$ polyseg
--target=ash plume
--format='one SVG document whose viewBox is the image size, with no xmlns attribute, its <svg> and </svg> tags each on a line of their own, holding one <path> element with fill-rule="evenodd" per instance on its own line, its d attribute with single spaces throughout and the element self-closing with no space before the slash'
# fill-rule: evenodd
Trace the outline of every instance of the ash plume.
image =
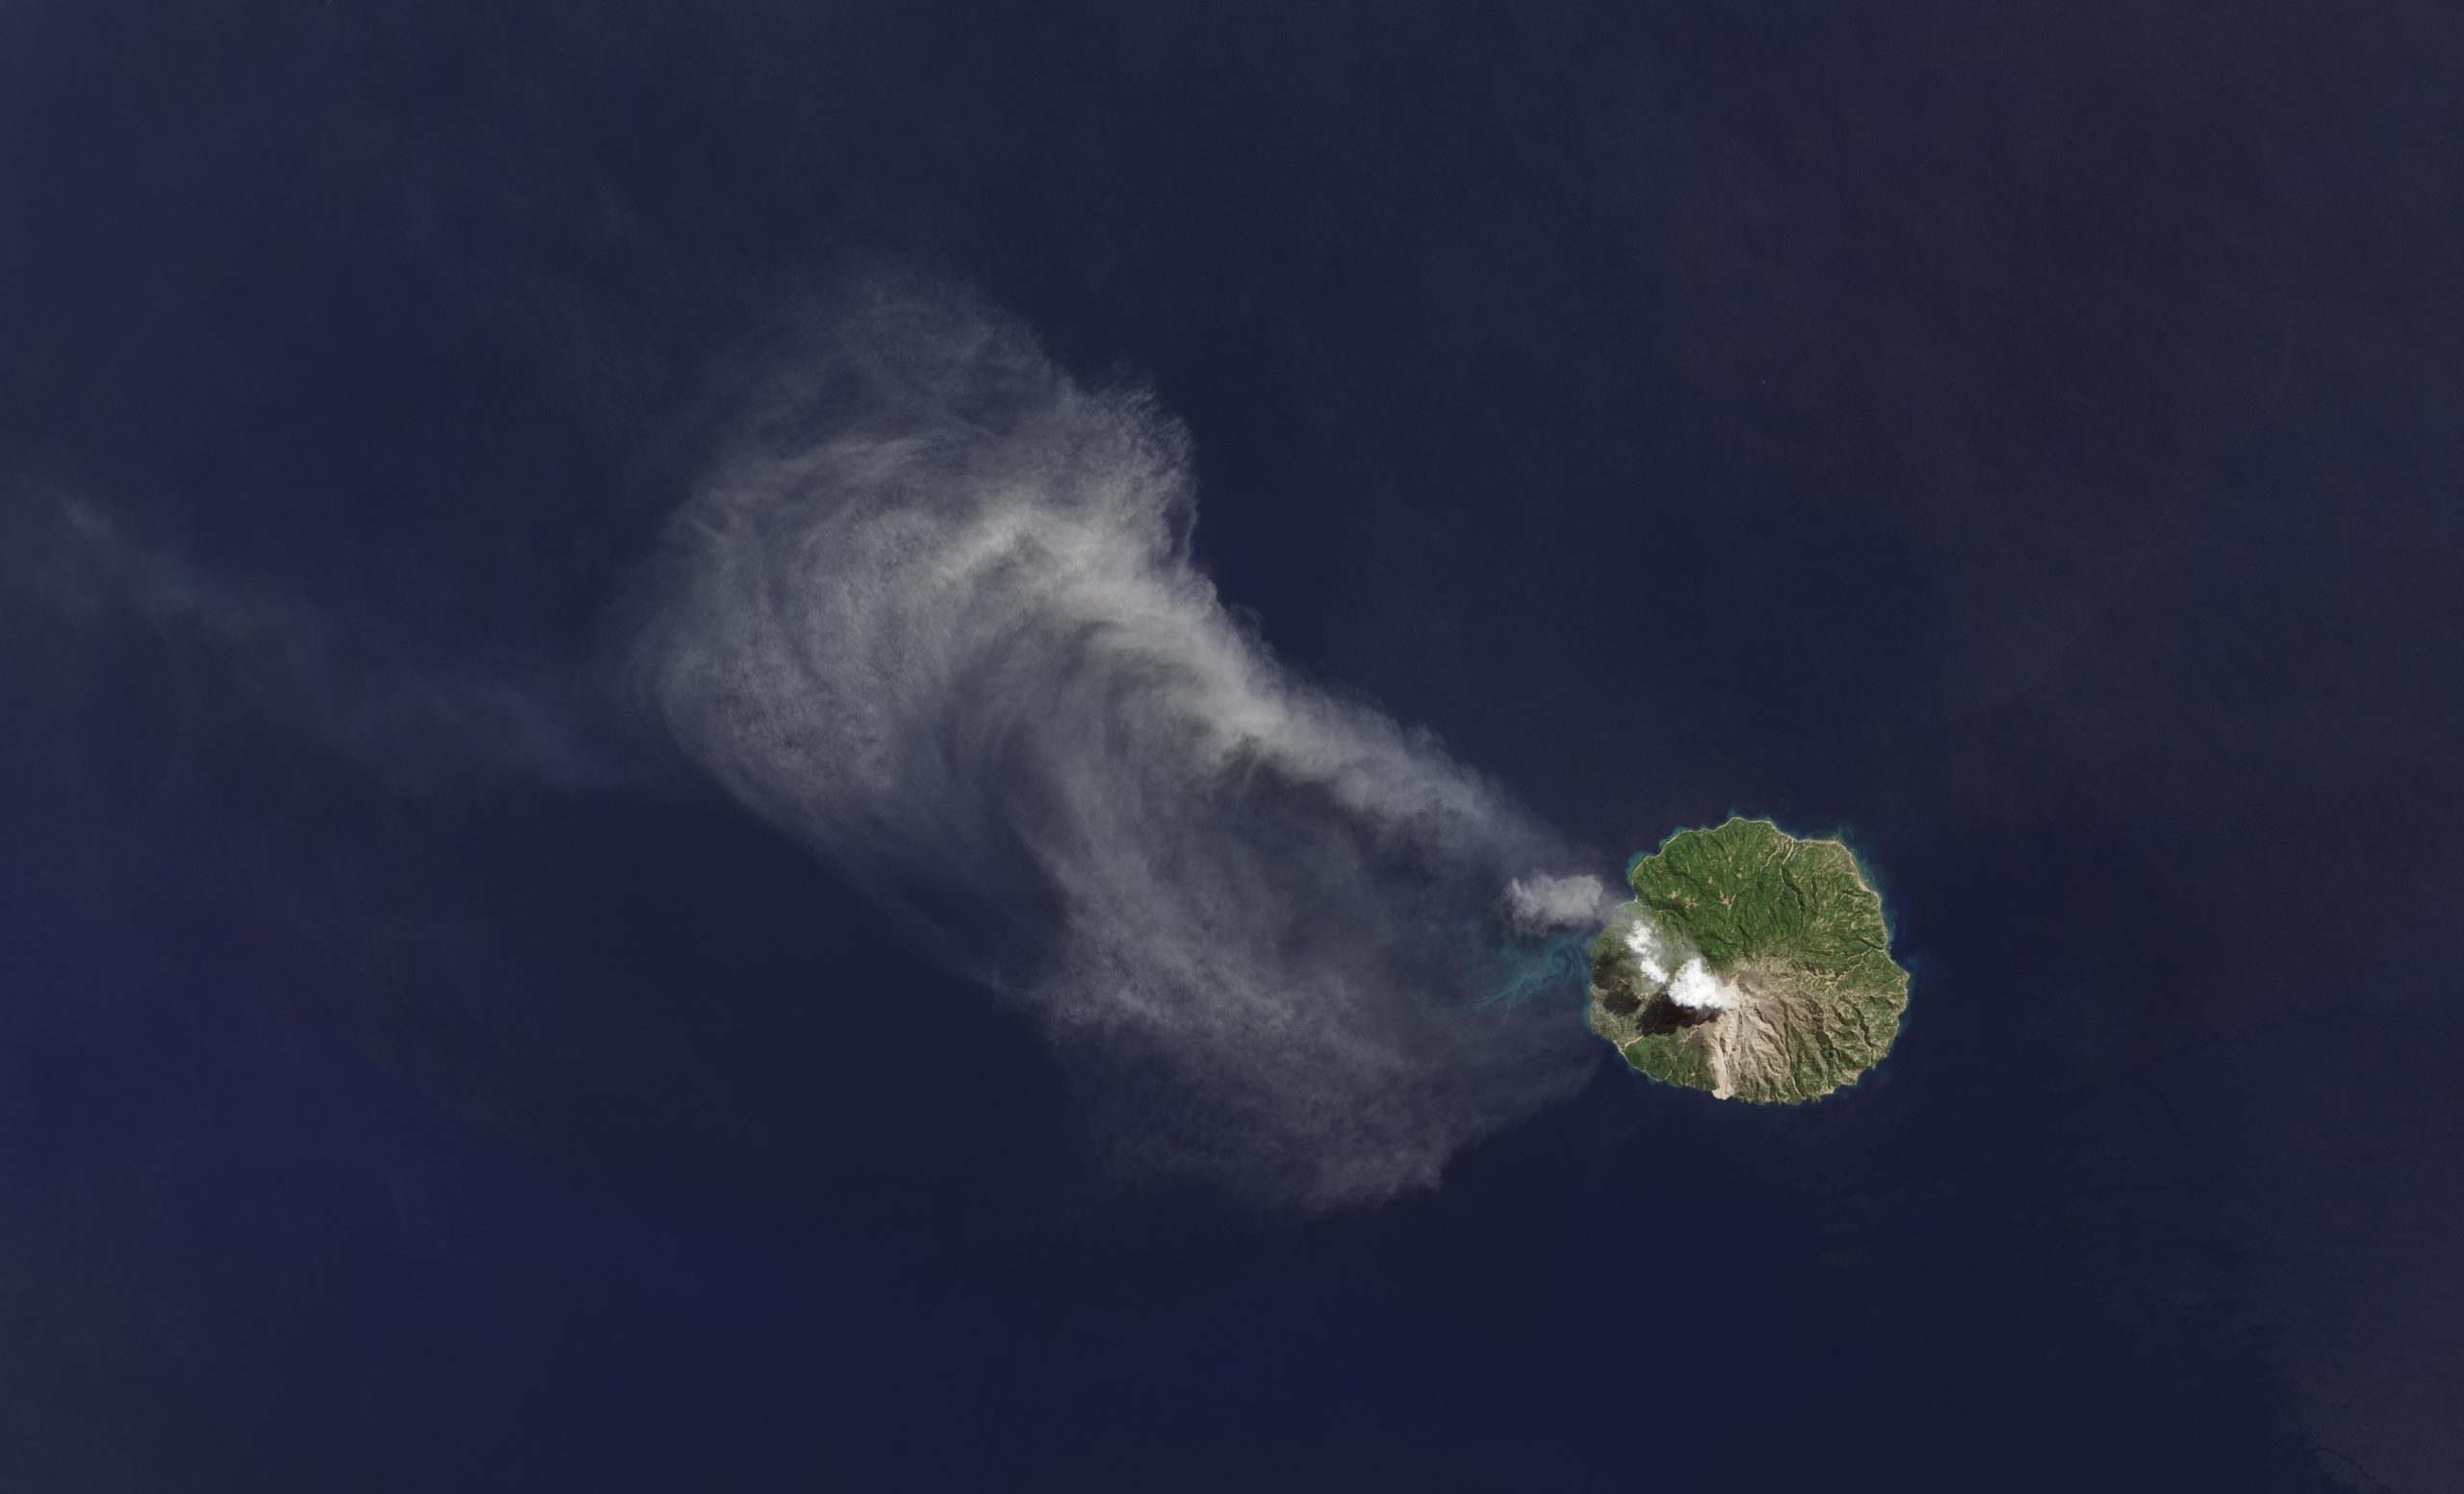
<svg viewBox="0 0 2464 1494">
<path fill-rule="evenodd" d="M 292 596 L 193 566 L 174 551 L 141 536 L 106 506 L 75 492 L 22 479 L 0 483 L 0 597 L 56 624 L 89 628 L 134 620 L 175 646 L 176 661 L 346 760 L 372 769 L 399 788 L 414 789 L 472 781 L 516 781 L 580 792 L 623 786 L 642 770 L 629 723 L 606 704 L 604 683 L 555 659 L 507 657 L 478 663 L 428 659 L 373 643 L 356 629 Z"/>
<path fill-rule="evenodd" d="M 1053 365 L 1020 325 L 958 293 L 875 286 L 842 299 L 766 389 L 683 507 L 647 584 L 634 657 L 642 708 L 740 803 L 811 847 L 950 960 L 1038 1011 L 1099 1115 L 1111 1155 L 1124 1166 L 1193 1173 L 1245 1198 L 1312 1208 L 1369 1200 L 1432 1182 L 1454 1150 L 1572 1089 L 1592 1046 L 1569 1013 L 1482 994 L 1529 988 L 1565 936 L 1606 904 L 1599 879 L 1563 874 L 1569 851 L 1485 780 L 1379 712 L 1300 681 L 1228 611 L 1190 557 L 1194 507 L 1188 435 L 1137 386 L 1082 386 Z"/>
</svg>

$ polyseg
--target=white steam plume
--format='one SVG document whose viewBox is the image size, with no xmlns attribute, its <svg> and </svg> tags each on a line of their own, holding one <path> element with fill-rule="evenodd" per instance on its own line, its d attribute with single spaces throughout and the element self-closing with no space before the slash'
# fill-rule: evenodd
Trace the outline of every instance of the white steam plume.
<svg viewBox="0 0 2464 1494">
<path fill-rule="evenodd" d="M 1730 1010 L 1737 1004 L 1738 994 L 1734 988 L 1719 980 L 1708 972 L 1702 959 L 1697 956 L 1688 959 L 1670 980 L 1667 992 L 1671 1000 L 1679 1005 L 1697 1010 Z"/>
<path fill-rule="evenodd" d="M 1597 876 L 1584 874 L 1572 876 L 1536 875 L 1509 881 L 1502 899 L 1508 920 L 1517 931 L 1530 936 L 1574 929 L 1597 928 L 1614 903 L 1605 883 Z"/>
<path fill-rule="evenodd" d="M 1638 918 L 1628 933 L 1627 947 L 1635 959 L 1637 969 L 1651 985 L 1663 988 L 1671 1001 L 1693 1010 L 1730 1010 L 1738 1003 L 1738 991 L 1710 974 L 1699 954 L 1685 957 L 1672 975 L 1666 965 L 1672 955 L 1648 920 Z"/>
<path fill-rule="evenodd" d="M 680 516 L 651 591 L 637 659 L 644 703 L 683 749 L 745 805 L 802 838 L 959 963 L 1046 1014 L 1072 1068 L 1107 1109 L 1124 1161 L 1195 1171 L 1248 1197 L 1323 1207 L 1431 1183 L 1451 1151 L 1573 1087 L 1593 1048 L 1571 1014 L 1483 997 L 1531 989 L 1533 970 L 1565 950 L 1538 934 L 1594 917 L 1606 898 L 1597 879 L 1545 874 L 1570 858 L 1553 837 L 1422 735 L 1297 680 L 1228 613 L 1188 554 L 1194 504 L 1185 433 L 1137 389 L 1082 387 L 1055 369 L 1020 327 L 962 296 L 876 288 L 840 305 L 812 356 L 783 374 Z"/>
</svg>

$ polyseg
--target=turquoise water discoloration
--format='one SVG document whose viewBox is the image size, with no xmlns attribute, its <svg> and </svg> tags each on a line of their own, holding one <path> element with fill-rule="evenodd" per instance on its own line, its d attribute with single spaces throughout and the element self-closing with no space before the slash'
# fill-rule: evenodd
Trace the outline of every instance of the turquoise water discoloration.
<svg viewBox="0 0 2464 1494">
<path fill-rule="evenodd" d="M 1498 953 L 1511 962 L 1508 971 L 1489 993 L 1470 1003 L 1473 1010 L 1485 1011 L 1519 1007 L 1551 992 L 1563 990 L 1572 1001 L 1579 999 L 1588 980 L 1588 935 L 1570 933 L 1542 941 L 1515 940 L 1500 946 Z"/>
</svg>

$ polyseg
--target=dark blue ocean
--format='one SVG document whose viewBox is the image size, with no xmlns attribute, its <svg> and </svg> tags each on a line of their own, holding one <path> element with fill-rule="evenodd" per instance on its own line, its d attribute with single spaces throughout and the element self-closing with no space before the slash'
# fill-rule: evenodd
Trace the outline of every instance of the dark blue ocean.
<svg viewBox="0 0 2464 1494">
<path fill-rule="evenodd" d="M 2446 1490 L 2464 1487 L 2464 1009 L 2453 951 L 2464 885 L 2464 12 L 2429 4 L 1658 5 L 167 3 L 25 0 L 0 11 L 0 1490 Z M 1423 728 L 1613 870 L 1673 830 L 1741 811 L 1848 838 L 1882 887 L 1913 993 L 1901 1042 L 1864 1083 L 1805 1109 L 1748 1110 L 1642 1082 L 1606 1052 L 1579 1093 L 1458 1154 L 1436 1190 L 1317 1215 L 1105 1173 L 1066 1056 L 1027 1011 L 947 970 L 835 875 L 635 729 L 617 655 L 628 585 L 706 460 L 708 435 L 816 296 L 883 271 L 961 282 L 1023 321 L 1078 377 L 1144 379 L 1195 442 L 1198 562 L 1301 676 Z"/>
</svg>

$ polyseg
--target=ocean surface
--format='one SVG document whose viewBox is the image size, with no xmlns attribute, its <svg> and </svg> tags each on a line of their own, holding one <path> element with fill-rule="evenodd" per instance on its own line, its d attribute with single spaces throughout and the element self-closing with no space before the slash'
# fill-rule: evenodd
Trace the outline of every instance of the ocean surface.
<svg viewBox="0 0 2464 1494">
<path fill-rule="evenodd" d="M 2464 1087 L 2455 942 L 2464 822 L 2464 11 L 2426 5 L 1067 5 L 28 4 L 0 13 L 0 1486 L 13 1490 L 1024 1490 L 2450 1489 L 2464 1487 Z M 1913 991 L 1899 1044 L 1861 1085 L 1807 1108 L 1745 1109 L 1644 1082 L 1604 1048 L 1578 1092 L 1457 1154 L 1435 1190 L 1301 1214 L 1104 1171 L 1070 1055 L 1037 1019 L 919 950 L 823 863 L 720 794 L 636 720 L 620 644 L 636 577 L 746 389 L 835 286 L 886 272 L 960 282 L 1021 320 L 1082 380 L 1143 380 L 1194 442 L 1197 562 L 1301 676 L 1424 729 L 1614 873 L 1673 830 L 1744 812 L 1847 838 L 1880 885 Z"/>
</svg>

